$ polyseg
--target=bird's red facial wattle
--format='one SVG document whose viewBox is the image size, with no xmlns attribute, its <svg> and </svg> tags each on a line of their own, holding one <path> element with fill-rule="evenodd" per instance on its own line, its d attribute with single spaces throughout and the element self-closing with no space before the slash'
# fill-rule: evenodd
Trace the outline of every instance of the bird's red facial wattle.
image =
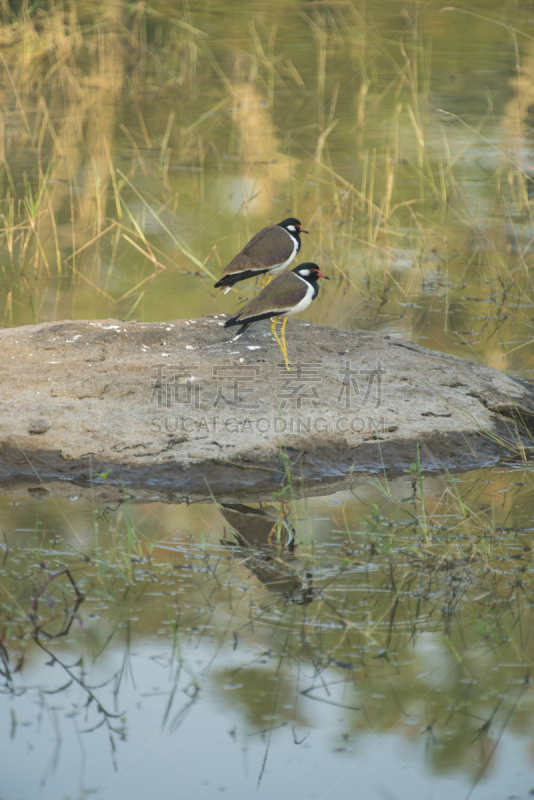
<svg viewBox="0 0 534 800">
<path fill-rule="evenodd" d="M 304 229 L 299 225 L 298 228 L 298 232 L 300 233 L 304 233 L 308 234 L 308 231 Z"/>
<path fill-rule="evenodd" d="M 317 270 L 315 273 L 316 277 L 319 278 L 324 278 L 328 280 L 330 279 L 329 276 L 327 276 L 323 273 Z"/>
</svg>

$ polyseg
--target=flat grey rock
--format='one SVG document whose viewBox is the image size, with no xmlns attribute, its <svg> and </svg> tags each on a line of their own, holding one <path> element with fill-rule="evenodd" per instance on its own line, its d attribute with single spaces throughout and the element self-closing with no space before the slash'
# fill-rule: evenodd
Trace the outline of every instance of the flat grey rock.
<svg viewBox="0 0 534 800">
<path fill-rule="evenodd" d="M 224 317 L 215 316 L 164 323 L 123 322 L 116 320 L 49 323 L 0 331 L 0 491 L 71 494 L 74 481 L 84 494 L 103 501 L 119 497 L 123 488 L 142 501 L 156 496 L 167 501 L 216 495 L 222 497 L 261 495 L 283 484 L 288 466 L 295 477 L 304 477 L 316 493 L 347 479 L 359 482 L 376 472 L 400 473 L 416 460 L 418 445 L 424 469 L 465 469 L 488 464 L 530 445 L 529 429 L 534 427 L 534 394 L 529 386 L 486 366 L 420 347 L 388 335 L 324 327 L 290 319 L 287 326 L 288 353 L 295 369 L 287 373 L 267 322 L 255 325 L 237 340 L 223 327 Z"/>
</svg>

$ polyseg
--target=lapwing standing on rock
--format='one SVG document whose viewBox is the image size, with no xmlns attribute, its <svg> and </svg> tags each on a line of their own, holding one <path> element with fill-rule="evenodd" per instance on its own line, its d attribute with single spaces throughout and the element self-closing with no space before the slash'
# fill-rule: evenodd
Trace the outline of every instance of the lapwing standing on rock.
<svg viewBox="0 0 534 800">
<path fill-rule="evenodd" d="M 330 279 L 321 272 L 316 264 L 309 262 L 297 266 L 289 272 L 279 275 L 254 298 L 245 305 L 237 315 L 227 320 L 224 324 L 224 328 L 238 325 L 242 325 L 235 338 L 239 336 L 253 323 L 264 319 L 273 318 L 271 330 L 279 346 L 284 359 L 286 370 L 290 368 L 285 340 L 285 328 L 288 316 L 292 316 L 300 313 L 305 310 L 316 297 L 319 289 L 318 284 L 318 278 Z M 281 339 L 277 336 L 276 325 L 279 317 L 284 317 L 280 333 Z"/>
<path fill-rule="evenodd" d="M 301 248 L 300 233 L 309 233 L 303 229 L 298 219 L 288 218 L 278 224 L 267 227 L 258 232 L 232 260 L 224 269 L 222 278 L 215 284 L 215 288 L 222 288 L 228 290 L 236 283 L 249 278 L 266 274 L 270 277 L 283 271 L 293 260 Z"/>
</svg>

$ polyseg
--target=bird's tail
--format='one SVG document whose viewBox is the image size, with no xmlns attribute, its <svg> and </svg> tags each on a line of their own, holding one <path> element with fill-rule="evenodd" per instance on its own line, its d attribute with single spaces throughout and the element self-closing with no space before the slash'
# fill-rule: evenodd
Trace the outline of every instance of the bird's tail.
<svg viewBox="0 0 534 800">
<path fill-rule="evenodd" d="M 238 317 L 236 316 L 225 321 L 224 326 L 226 328 L 234 326 L 241 324 L 241 328 L 236 332 L 236 338 L 246 331 L 250 324 L 251 323 L 246 323 L 242 324 Z"/>
</svg>

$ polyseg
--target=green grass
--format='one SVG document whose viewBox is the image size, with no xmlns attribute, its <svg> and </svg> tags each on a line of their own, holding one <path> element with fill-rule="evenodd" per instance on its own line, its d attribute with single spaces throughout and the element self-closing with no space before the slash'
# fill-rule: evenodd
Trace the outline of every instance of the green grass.
<svg viewBox="0 0 534 800">
<path fill-rule="evenodd" d="M 305 250 L 337 279 L 314 305 L 312 319 L 326 323 L 395 330 L 429 345 L 514 370 L 531 362 L 526 348 L 532 337 L 528 308 L 532 292 L 530 174 L 512 147 L 518 109 L 505 93 L 515 89 L 522 103 L 524 86 L 513 78 L 508 89 L 497 77 L 501 62 L 495 64 L 494 90 L 474 91 L 469 113 L 462 113 L 462 95 L 454 83 L 442 84 L 447 71 L 458 78 L 458 50 L 464 34 L 462 14 L 427 8 L 398 28 L 392 9 L 378 17 L 346 4 L 309 12 L 300 4 L 291 36 L 306 53 L 291 61 L 284 33 L 274 24 L 278 6 L 237 24 L 234 40 L 225 41 L 210 11 L 160 3 L 153 8 L 117 6 L 110 21 L 107 9 L 96 3 L 65 9 L 60 3 L 26 8 L 16 22 L 6 10 L 0 32 L 4 46 L 0 77 L 5 96 L 0 239 L 3 282 L 0 311 L 6 325 L 66 317 L 163 319 L 232 309 L 232 299 L 211 291 L 212 278 L 255 230 L 289 211 L 299 215 L 311 231 Z M 505 37 L 496 6 L 496 17 L 480 15 L 472 20 L 474 48 L 462 56 L 464 71 L 475 70 L 489 43 Z M 523 20 L 519 13 L 513 29 L 521 39 Z M 437 38 L 429 33 L 438 22 L 445 27 Z M 528 71 L 529 51 L 518 51 Z M 513 39 L 500 55 L 514 54 Z"/>
</svg>

